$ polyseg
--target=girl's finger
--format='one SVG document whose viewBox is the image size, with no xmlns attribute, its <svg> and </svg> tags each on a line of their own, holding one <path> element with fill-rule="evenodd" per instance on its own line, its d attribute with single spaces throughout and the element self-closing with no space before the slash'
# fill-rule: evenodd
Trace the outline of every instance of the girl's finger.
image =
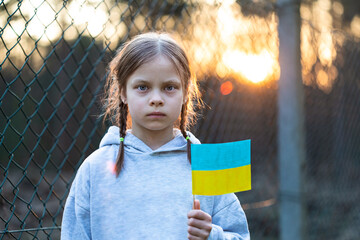
<svg viewBox="0 0 360 240">
<path fill-rule="evenodd" d="M 207 232 L 210 232 L 212 228 L 212 224 L 211 224 L 208 222 L 201 220 L 193 218 L 190 218 L 188 221 L 188 226 L 193 227 L 204 230 Z"/>
<path fill-rule="evenodd" d="M 195 218 L 197 219 L 211 221 L 211 216 L 205 212 L 204 212 L 200 210 L 193 210 L 189 211 L 187 215 L 189 219 L 191 218 Z"/>
<path fill-rule="evenodd" d="M 190 236 L 196 237 L 203 238 L 207 237 L 208 235 L 204 230 L 196 228 L 196 227 L 189 226 L 188 228 L 188 232 Z"/>
<path fill-rule="evenodd" d="M 198 210 L 200 210 L 200 201 L 196 199 L 195 201 L 194 199 L 193 209 Z"/>
<path fill-rule="evenodd" d="M 203 240 L 199 237 L 193 236 L 189 234 L 188 237 L 189 240 Z"/>
</svg>

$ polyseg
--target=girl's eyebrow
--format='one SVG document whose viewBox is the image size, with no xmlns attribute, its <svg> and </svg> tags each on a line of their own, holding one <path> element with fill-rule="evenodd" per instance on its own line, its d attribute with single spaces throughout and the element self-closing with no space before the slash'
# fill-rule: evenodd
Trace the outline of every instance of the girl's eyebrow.
<svg viewBox="0 0 360 240">
<path fill-rule="evenodd" d="M 181 81 L 179 80 L 172 79 L 165 81 L 164 84 L 181 84 Z"/>
<path fill-rule="evenodd" d="M 150 82 L 143 79 L 135 79 L 135 81 L 134 79 L 132 83 L 135 84 L 143 83 L 147 83 Z"/>
<path fill-rule="evenodd" d="M 167 80 L 161 83 L 164 84 L 181 84 L 181 81 L 176 79 L 171 79 Z M 152 82 L 151 81 L 143 79 L 134 79 L 133 82 L 133 84 L 139 84 L 144 83 L 148 84 Z"/>
</svg>

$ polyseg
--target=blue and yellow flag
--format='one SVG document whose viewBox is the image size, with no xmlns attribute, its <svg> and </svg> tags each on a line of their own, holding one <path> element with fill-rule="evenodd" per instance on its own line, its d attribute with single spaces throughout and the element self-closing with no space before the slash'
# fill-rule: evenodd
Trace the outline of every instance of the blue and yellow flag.
<svg viewBox="0 0 360 240">
<path fill-rule="evenodd" d="M 191 144 L 192 186 L 193 195 L 218 195 L 235 192 L 250 190 L 251 188 L 251 176 L 250 153 L 251 148 L 250 144 L 251 140 L 243 140 L 243 141 L 215 144 Z"/>
</svg>

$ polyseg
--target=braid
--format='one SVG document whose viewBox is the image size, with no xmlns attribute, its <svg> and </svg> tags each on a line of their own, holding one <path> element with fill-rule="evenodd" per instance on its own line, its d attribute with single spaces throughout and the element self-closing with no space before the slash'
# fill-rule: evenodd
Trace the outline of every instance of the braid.
<svg viewBox="0 0 360 240">
<path fill-rule="evenodd" d="M 191 163 L 191 143 L 190 139 L 187 138 L 188 136 L 186 132 L 187 112 L 187 104 L 183 104 L 182 107 L 181 114 L 180 125 L 180 129 L 182 134 L 187 141 L 187 155 L 190 165 Z"/>
<path fill-rule="evenodd" d="M 120 138 L 124 138 L 126 134 L 127 122 L 128 108 L 127 104 L 126 104 L 120 100 L 119 109 L 118 122 L 119 126 Z M 124 163 L 124 141 L 120 141 L 119 149 L 116 161 L 115 168 L 116 176 L 118 177 L 123 167 Z"/>
</svg>

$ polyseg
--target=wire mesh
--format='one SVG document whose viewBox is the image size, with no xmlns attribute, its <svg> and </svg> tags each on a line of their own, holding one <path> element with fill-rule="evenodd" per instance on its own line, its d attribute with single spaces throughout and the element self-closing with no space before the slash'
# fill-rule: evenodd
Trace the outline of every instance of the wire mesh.
<svg viewBox="0 0 360 240">
<path fill-rule="evenodd" d="M 0 128 L 0 239 L 59 239 L 63 207 L 73 179 L 79 166 L 88 155 L 96 149 L 107 127 L 102 124 L 100 98 L 102 93 L 107 64 L 118 46 L 135 34 L 152 30 L 165 30 L 173 33 L 184 45 L 193 61 L 206 105 L 192 131 L 204 142 L 219 142 L 252 139 L 252 191 L 237 194 L 247 215 L 251 234 L 254 239 L 279 239 L 277 143 L 277 81 L 280 71 L 277 63 L 278 51 L 276 4 L 271 1 L 151 1 L 147 0 L 121 1 L 84 1 L 26 0 L 22 1 L 0 1 Z M 359 213 L 360 188 L 358 180 L 360 173 L 360 110 L 359 41 L 347 31 L 342 19 L 341 3 L 337 1 L 303 1 L 300 7 L 302 22 L 302 61 L 306 108 L 306 142 L 307 156 L 305 173 L 307 222 L 308 239 L 358 239 L 360 222 Z M 246 65 L 255 62 L 255 67 Z"/>
</svg>

